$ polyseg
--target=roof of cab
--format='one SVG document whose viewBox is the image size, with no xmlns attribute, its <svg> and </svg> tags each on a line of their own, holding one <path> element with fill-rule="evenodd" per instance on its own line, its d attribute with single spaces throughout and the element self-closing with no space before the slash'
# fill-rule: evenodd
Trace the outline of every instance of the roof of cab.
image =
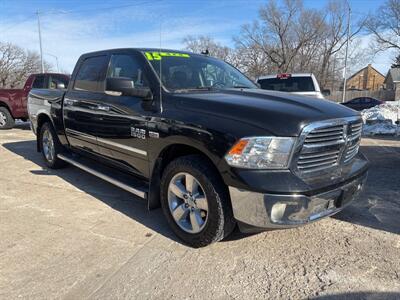
<svg viewBox="0 0 400 300">
<path fill-rule="evenodd" d="M 175 52 L 188 54 L 193 55 L 201 55 L 203 54 L 198 54 L 191 52 L 183 50 L 178 50 L 161 48 L 116 48 L 114 49 L 109 49 L 96 51 L 83 54 L 80 56 L 83 57 L 97 55 L 106 54 L 112 52 L 125 52 L 129 51 L 138 52 L 148 52 L 146 51 L 153 52 Z"/>
</svg>

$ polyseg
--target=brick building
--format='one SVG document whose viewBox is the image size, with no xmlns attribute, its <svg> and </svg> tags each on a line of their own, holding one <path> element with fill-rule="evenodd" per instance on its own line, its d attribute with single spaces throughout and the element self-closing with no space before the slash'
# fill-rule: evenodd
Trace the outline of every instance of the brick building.
<svg viewBox="0 0 400 300">
<path fill-rule="evenodd" d="M 370 65 L 369 63 L 368 66 L 360 70 L 351 76 L 347 79 L 346 88 L 348 89 L 367 90 L 374 91 L 378 90 L 382 88 L 386 77 Z"/>
<path fill-rule="evenodd" d="M 396 68 L 392 68 L 389 70 L 384 82 L 387 90 L 394 91 L 395 95 L 395 99 L 400 100 L 400 67 L 394 67 Z"/>
</svg>

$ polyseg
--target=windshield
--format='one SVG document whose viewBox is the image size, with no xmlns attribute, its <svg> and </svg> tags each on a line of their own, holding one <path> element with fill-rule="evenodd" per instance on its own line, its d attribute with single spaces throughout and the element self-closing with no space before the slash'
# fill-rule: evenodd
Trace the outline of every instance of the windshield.
<svg viewBox="0 0 400 300">
<path fill-rule="evenodd" d="M 296 77 L 282 78 L 269 78 L 257 80 L 262 89 L 268 90 L 272 90 L 286 92 L 311 92 L 315 91 L 315 88 L 311 76 Z"/>
<path fill-rule="evenodd" d="M 210 57 L 185 53 L 173 52 L 152 52 L 144 52 L 144 55 L 151 64 L 156 72 L 160 73 L 160 61 L 161 63 L 162 83 L 168 90 L 177 91 L 181 91 L 197 89 L 228 88 L 257 88 L 257 86 L 245 76 L 232 66 L 220 60 Z"/>
</svg>

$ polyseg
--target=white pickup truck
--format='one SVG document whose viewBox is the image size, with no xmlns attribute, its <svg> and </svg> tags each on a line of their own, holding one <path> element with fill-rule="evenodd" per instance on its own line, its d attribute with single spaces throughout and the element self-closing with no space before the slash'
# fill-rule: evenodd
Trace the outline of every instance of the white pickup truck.
<svg viewBox="0 0 400 300">
<path fill-rule="evenodd" d="M 312 73 L 298 73 L 294 74 L 282 73 L 284 74 L 279 74 L 263 76 L 258 78 L 257 82 L 262 89 L 268 90 L 272 90 L 302 95 L 316 98 L 320 99 L 324 99 L 324 96 L 330 95 L 330 90 L 325 90 L 321 91 L 317 80 Z"/>
</svg>

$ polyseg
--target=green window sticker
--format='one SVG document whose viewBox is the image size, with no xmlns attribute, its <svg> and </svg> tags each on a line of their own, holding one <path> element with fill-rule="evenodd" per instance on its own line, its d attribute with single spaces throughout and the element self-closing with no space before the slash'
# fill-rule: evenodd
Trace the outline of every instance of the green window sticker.
<svg viewBox="0 0 400 300">
<path fill-rule="evenodd" d="M 186 58 L 190 58 L 190 55 L 185 53 L 169 52 L 144 52 L 145 55 L 148 60 L 161 60 L 163 56 L 164 57 L 177 57 Z"/>
</svg>

